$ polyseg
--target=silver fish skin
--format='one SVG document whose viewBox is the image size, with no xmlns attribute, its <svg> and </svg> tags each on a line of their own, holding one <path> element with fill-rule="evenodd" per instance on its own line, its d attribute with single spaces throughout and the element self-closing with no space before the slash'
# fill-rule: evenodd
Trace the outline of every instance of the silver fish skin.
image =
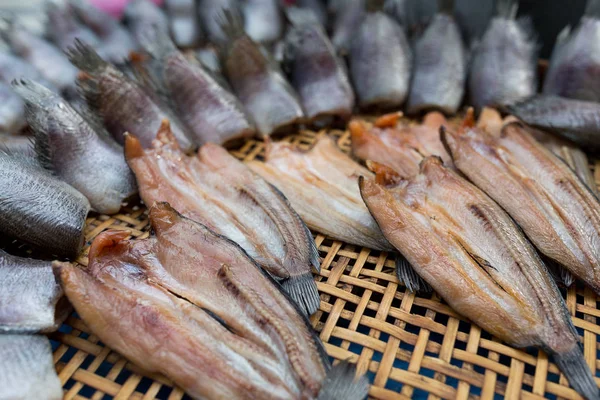
<svg viewBox="0 0 600 400">
<path fill-rule="evenodd" d="M 11 333 L 26 333 L 49 332 L 57 330 L 71 311 L 62 289 L 55 279 L 52 268 L 52 261 L 43 261 L 13 256 L 0 249 L 0 283 L 3 289 L 0 293 L 0 334 Z"/>
<path fill-rule="evenodd" d="M 186 124 L 191 134 L 190 138 L 198 145 L 210 142 L 218 144 L 254 135 L 255 131 L 253 124 L 248 117 L 241 102 L 228 90 L 219 83 L 217 79 L 198 62 L 190 62 L 175 46 L 169 37 L 157 30 L 152 30 L 143 42 L 144 48 L 152 57 L 148 70 L 152 80 L 150 84 L 156 87 L 170 103 L 177 116 Z"/>
<path fill-rule="evenodd" d="M 205 31 L 209 42 L 219 45 L 225 44 L 229 39 L 225 32 L 222 28 L 223 14 L 226 9 L 231 14 L 238 20 L 243 21 L 242 11 L 238 0 L 199 0 L 199 14 L 202 26 Z"/>
<path fill-rule="evenodd" d="M 402 28 L 394 19 L 380 10 L 367 12 L 353 36 L 349 57 L 350 74 L 358 101 L 358 105 L 362 108 L 386 108 L 397 107 L 403 104 L 408 93 L 411 76 L 412 60 L 412 52 Z"/>
<path fill-rule="evenodd" d="M 130 0 L 124 10 L 123 19 L 131 34 L 138 44 L 142 43 L 144 37 L 149 30 L 154 29 L 158 29 L 164 32 L 169 32 L 168 18 L 164 11 L 150 0 Z"/>
<path fill-rule="evenodd" d="M 365 0 L 346 0 L 344 1 L 338 0 L 330 2 L 330 6 L 333 16 L 332 31 L 331 40 L 338 53 L 345 55 L 350 51 L 350 46 L 352 39 L 356 32 L 356 28 L 364 16 L 364 4 Z"/>
<path fill-rule="evenodd" d="M 77 38 L 97 48 L 101 46 L 101 40 L 91 29 L 81 24 L 77 18 L 72 7 L 68 4 L 59 4 L 55 2 L 46 2 L 46 14 L 47 18 L 46 33 L 47 37 L 62 50 L 66 50 L 68 47 L 73 45 L 76 38 Z"/>
<path fill-rule="evenodd" d="M 63 400 L 62 386 L 54 367 L 52 351 L 48 338 L 42 335 L 24 335 L 2 334 L 0 338 L 0 384 L 0 398 L 15 400 L 37 399 L 42 400 Z"/>
<path fill-rule="evenodd" d="M 114 63 L 122 63 L 128 58 L 130 53 L 138 48 L 137 44 L 126 28 L 110 15 L 89 3 L 88 0 L 68 0 L 68 4 L 72 8 L 75 15 L 100 38 L 99 50 L 106 59 Z M 85 38 L 77 38 L 85 41 Z"/>
<path fill-rule="evenodd" d="M 53 44 L 31 32 L 19 25 L 9 26 L 9 29 L 1 33 L 13 52 L 21 57 L 35 67 L 44 78 L 64 93 L 71 97 L 76 95 L 76 85 L 75 83 L 78 72 L 76 68 L 71 64 L 63 53 Z"/>
<path fill-rule="evenodd" d="M 112 139 L 99 122 L 95 122 L 89 117 L 85 117 L 72 108 L 63 98 L 37 83 L 25 79 L 13 82 L 13 87 L 26 103 L 26 117 L 35 137 L 37 155 L 40 162 L 87 197 L 93 209 L 99 213 L 114 214 L 120 210 L 122 201 L 137 193 L 135 178 L 125 161 L 122 147 Z"/>
<path fill-rule="evenodd" d="M 332 44 L 329 40 L 325 31 L 312 11 L 296 8 L 288 8 L 287 14 L 292 23 L 285 40 L 285 69 L 288 70 L 291 83 L 299 94 L 307 118 L 314 122 L 324 118 L 337 117 L 344 119 L 350 118 L 354 105 L 354 93 L 342 61 L 338 57 Z"/>
<path fill-rule="evenodd" d="M 279 0 L 246 0 L 241 3 L 241 7 L 244 19 L 244 28 L 247 34 L 255 41 L 259 43 L 273 43 L 279 39 L 283 34 L 285 26 L 285 22 Z"/>
<path fill-rule="evenodd" d="M 79 88 L 86 100 L 88 107 L 103 120 L 104 125 L 116 141 L 122 145 L 125 143 L 124 134 L 128 132 L 137 136 L 146 148 L 151 146 L 157 131 L 164 119 L 170 119 L 173 134 L 184 151 L 188 152 L 192 150 L 194 146 L 188 135 L 187 129 L 182 126 L 166 106 L 159 104 L 159 98 L 139 83 L 127 77 L 113 65 L 105 61 L 88 45 L 77 40 L 75 46 L 66 51 L 69 58 L 79 69 L 85 73 L 79 80 Z"/>
<path fill-rule="evenodd" d="M 81 193 L 51 174 L 31 158 L 10 154 L 0 151 L 0 183 L 2 187 L 0 194 L 0 233 L 11 238 L 18 239 L 48 253 L 73 258 L 79 254 L 84 240 L 83 231 L 86 217 L 90 208 L 89 202 Z"/>
<path fill-rule="evenodd" d="M 35 80 L 46 86 L 52 90 L 58 91 L 58 88 L 45 78 L 38 69 L 25 60 L 12 53 L 0 50 L 0 82 L 4 83 L 8 85 L 15 79 L 24 78 Z"/>
<path fill-rule="evenodd" d="M 35 153 L 34 144 L 32 138 L 28 136 L 18 136 L 14 135 L 0 134 L 0 151 L 3 151 L 9 154 L 20 155 L 32 157 L 35 157 Z"/>
<path fill-rule="evenodd" d="M 486 106 L 500 106 L 528 98 L 537 92 L 537 45 L 533 36 L 532 27 L 523 20 L 515 20 L 516 8 L 513 4 L 513 0 L 502 0 L 498 2 L 500 14 L 493 18 L 481 41 L 473 51 L 468 81 L 468 89 L 471 104 L 478 110 Z"/>
<path fill-rule="evenodd" d="M 227 22 L 223 26 L 231 40 L 222 48 L 223 69 L 235 93 L 242 103 L 255 123 L 258 131 L 261 135 L 266 136 L 294 125 L 302 121 L 305 116 L 297 94 L 288 82 L 277 64 L 263 47 L 252 40 L 249 36 L 244 33 L 241 21 L 236 19 L 233 14 L 228 14 Z"/>
<path fill-rule="evenodd" d="M 16 134 L 26 126 L 24 102 L 22 100 L 12 89 L 9 85 L 0 82 L 0 133 L 7 134 Z"/>
<path fill-rule="evenodd" d="M 538 95 L 505 107 L 508 111 L 529 125 L 552 132 L 572 141 L 587 150 L 596 152 L 600 151 L 600 103 L 569 99 L 548 95 Z"/>
<path fill-rule="evenodd" d="M 196 1 L 192 0 L 165 0 L 165 6 L 169 20 L 170 31 L 172 39 L 177 46 L 186 48 L 198 46 L 204 39 L 203 34 L 198 19 L 198 13 Z"/>
<path fill-rule="evenodd" d="M 211 46 L 205 46 L 196 50 L 195 55 L 196 59 L 200 61 L 204 67 L 216 74 L 221 75 L 222 71 L 221 65 L 219 57 L 219 53 L 217 49 Z"/>
<path fill-rule="evenodd" d="M 600 43 L 597 39 L 600 35 L 600 0 L 589 0 L 586 12 L 582 17 L 574 32 L 570 32 L 570 27 L 565 28 L 558 36 L 545 77 L 543 88 L 543 94 L 552 95 L 581 100 L 600 102 Z"/>
<path fill-rule="evenodd" d="M 414 48 L 413 73 L 409 96 L 407 102 L 407 112 L 413 114 L 426 110 L 437 109 L 448 115 L 456 113 L 462 101 L 464 95 L 467 72 L 467 56 L 458 25 L 450 13 L 437 13 L 423 34 L 416 42 Z"/>
</svg>

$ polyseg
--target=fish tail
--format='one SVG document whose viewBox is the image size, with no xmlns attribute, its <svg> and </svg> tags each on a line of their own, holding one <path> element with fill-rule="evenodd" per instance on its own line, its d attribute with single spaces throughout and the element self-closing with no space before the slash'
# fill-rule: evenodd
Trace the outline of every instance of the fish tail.
<svg viewBox="0 0 600 400">
<path fill-rule="evenodd" d="M 164 58 L 168 54 L 169 54 L 178 50 L 170 37 L 168 32 L 156 24 L 154 24 L 142 33 L 139 38 L 141 47 L 154 58 L 159 60 Z"/>
<path fill-rule="evenodd" d="M 335 400 L 339 399 L 352 400 L 362 400 L 366 398 L 369 388 L 369 382 L 365 375 L 355 378 L 356 370 L 355 365 L 345 361 L 343 361 L 331 368 L 324 380 L 323 384 L 316 400 Z"/>
<path fill-rule="evenodd" d="M 242 36 L 245 35 L 244 25 L 240 14 L 233 11 L 227 8 L 223 8 L 220 13 L 218 17 L 218 21 L 221 28 L 227 37 L 231 40 L 233 40 Z"/>
<path fill-rule="evenodd" d="M 92 74 L 97 72 L 109 65 L 106 61 L 102 59 L 92 47 L 80 39 L 75 39 L 75 44 L 66 50 L 66 54 L 72 64 L 82 71 Z"/>
<path fill-rule="evenodd" d="M 398 253 L 395 260 L 396 272 L 399 281 L 403 283 L 410 292 L 414 292 L 418 291 L 425 292 L 431 292 L 432 290 L 431 286 L 422 278 L 418 275 L 408 261 L 402 254 Z"/>
<path fill-rule="evenodd" d="M 518 9 L 518 2 L 515 0 L 498 0 L 496 6 L 497 16 L 508 19 L 515 19 Z"/>
<path fill-rule="evenodd" d="M 600 395 L 599 390 L 589 367 L 586 362 L 583 354 L 579 345 L 575 344 L 570 350 L 560 353 L 549 351 L 553 356 L 554 361 L 560 370 L 566 377 L 573 389 L 587 399 L 590 400 L 600 399 Z"/>
<path fill-rule="evenodd" d="M 290 277 L 280 282 L 284 290 L 294 301 L 300 308 L 305 313 L 309 316 L 316 312 L 320 304 L 320 299 L 316 284 L 311 273 L 307 273 Z"/>
<path fill-rule="evenodd" d="M 600 0 L 588 0 L 587 3 L 585 11 L 585 15 L 590 17 L 599 18 L 600 18 Z"/>
</svg>

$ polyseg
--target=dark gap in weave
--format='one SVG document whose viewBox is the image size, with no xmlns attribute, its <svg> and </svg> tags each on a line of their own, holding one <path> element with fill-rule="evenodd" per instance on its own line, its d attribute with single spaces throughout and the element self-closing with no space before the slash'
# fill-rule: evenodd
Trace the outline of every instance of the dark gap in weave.
<svg viewBox="0 0 600 400">
<path fill-rule="evenodd" d="M 499 353 L 499 360 L 498 362 L 503 365 L 508 366 L 510 367 L 512 358 L 508 356 L 501 353 Z M 506 376 L 502 374 L 498 374 L 498 379 L 502 380 L 501 381 L 506 383 L 507 381 L 507 376 Z"/>
<path fill-rule="evenodd" d="M 448 315 L 443 313 L 437 312 L 434 318 L 434 321 L 442 325 L 447 326 L 449 318 L 449 316 Z"/>
<path fill-rule="evenodd" d="M 94 374 L 103 377 L 107 377 L 114 365 L 105 359 L 94 373 Z"/>
<path fill-rule="evenodd" d="M 173 391 L 173 388 L 169 386 L 164 385 L 163 384 L 161 388 L 156 395 L 156 398 L 161 400 L 164 399 L 166 400 L 170 396 Z"/>
<path fill-rule="evenodd" d="M 413 314 L 423 316 L 425 316 L 428 309 L 422 306 L 417 305 L 413 304 L 410 310 L 410 313 Z"/>
<path fill-rule="evenodd" d="M 82 363 L 79 368 L 81 369 L 85 369 L 87 370 L 90 365 L 94 360 L 96 357 L 96 356 L 92 354 L 88 354 Z"/>
<path fill-rule="evenodd" d="M 481 396 L 481 388 L 477 386 L 471 385 L 470 384 L 469 390 L 469 394 L 474 395 L 472 396 L 477 396 L 477 397 Z"/>
<path fill-rule="evenodd" d="M 152 379 L 142 376 L 142 377 L 135 390 L 141 393 L 145 393 L 149 390 L 151 386 L 154 381 Z"/>
<path fill-rule="evenodd" d="M 426 399 L 427 397 L 429 392 L 419 388 L 413 388 L 413 394 L 412 398 L 415 399 Z"/>
<path fill-rule="evenodd" d="M 78 392 L 79 395 L 85 398 L 91 398 L 98 390 L 95 388 L 86 384 L 83 384 L 83 385 Z M 105 395 L 101 398 L 105 399 L 107 395 Z M 110 395 L 109 398 L 111 398 Z"/>
<path fill-rule="evenodd" d="M 122 385 L 131 377 L 132 373 L 131 371 L 126 368 L 123 368 L 119 373 L 117 376 L 117 379 L 116 377 L 115 382 L 121 385 Z"/>
</svg>

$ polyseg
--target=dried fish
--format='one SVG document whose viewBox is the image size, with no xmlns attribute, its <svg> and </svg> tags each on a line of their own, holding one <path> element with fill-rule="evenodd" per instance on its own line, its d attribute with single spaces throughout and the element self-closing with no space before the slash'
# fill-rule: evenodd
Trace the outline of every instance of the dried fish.
<svg viewBox="0 0 600 400">
<path fill-rule="evenodd" d="M 310 10 L 315 16 L 317 20 L 322 27 L 328 27 L 328 12 L 326 6 L 323 1 L 319 0 L 295 0 L 294 5 L 301 8 L 306 10 Z"/>
<path fill-rule="evenodd" d="M 129 0 L 124 10 L 124 21 L 137 43 L 141 45 L 146 34 L 146 33 L 152 29 L 157 29 L 163 32 L 169 32 L 168 20 L 166 14 L 155 4 L 150 0 Z"/>
<path fill-rule="evenodd" d="M 80 23 L 76 16 L 72 7 L 66 2 L 63 4 L 51 1 L 46 3 L 46 12 L 47 20 L 46 33 L 49 39 L 57 45 L 60 49 L 64 50 L 73 45 L 76 38 L 85 42 L 97 49 L 100 46 L 101 42 L 97 35 L 90 29 Z"/>
<path fill-rule="evenodd" d="M 13 82 L 14 90 L 25 100 L 27 107 L 26 118 L 35 136 L 36 152 L 40 161 L 62 179 L 73 186 L 88 198 L 93 209 L 101 213 L 114 214 L 120 210 L 122 202 L 137 192 L 134 176 L 125 161 L 122 147 L 118 145 L 100 125 L 80 114 L 58 95 L 37 83 L 26 79 Z"/>
<path fill-rule="evenodd" d="M 315 399 L 323 386 L 335 385 L 326 376 L 329 365 L 324 349 L 309 324 L 280 290 L 239 246 L 202 225 L 181 216 L 166 203 L 158 203 L 150 209 L 150 221 L 154 234 L 146 240 L 126 241 L 127 232 L 111 231 L 102 233 L 93 242 L 90 252 L 90 264 L 85 270 L 66 263 L 55 264 L 68 297 L 83 320 L 103 342 L 146 370 L 160 372 L 170 377 L 193 398 L 234 398 Z M 348 371 L 336 380 L 337 385 L 342 380 L 358 393 L 348 398 L 363 399 L 367 392 L 368 384 L 364 378 L 353 383 L 354 369 L 343 366 Z"/>
<path fill-rule="evenodd" d="M 529 20 L 515 20 L 517 5 L 515 0 L 499 0 L 498 5 L 498 15 L 493 18 L 481 41 L 474 50 L 470 68 L 468 87 L 472 106 L 479 110 L 485 106 L 499 106 L 528 98 L 537 92 L 537 47 Z"/>
<path fill-rule="evenodd" d="M 34 144 L 32 138 L 28 136 L 17 136 L 4 134 L 0 134 L 0 152 L 4 151 L 9 154 L 18 154 L 26 156 L 35 157 L 35 153 Z"/>
<path fill-rule="evenodd" d="M 197 47 L 203 40 L 203 33 L 198 21 L 198 12 L 195 0 L 166 0 L 165 5 L 169 18 L 171 36 L 175 44 L 180 47 Z"/>
<path fill-rule="evenodd" d="M 72 187 L 61 181 L 44 169 L 32 159 L 8 154 L 0 150 L 0 183 L 2 187 L 0 194 L 0 233 L 29 243 L 44 251 L 62 256 L 76 257 L 81 249 L 84 239 L 83 231 L 86 217 L 90 207 L 86 198 Z"/>
<path fill-rule="evenodd" d="M 570 33 L 570 27 L 566 27 L 558 36 L 545 77 L 543 89 L 544 94 L 588 101 L 600 102 L 600 43 L 594 39 L 600 36 L 600 0 L 588 0 L 586 11 L 575 30 Z"/>
<path fill-rule="evenodd" d="M 231 13 L 238 21 L 243 21 L 240 5 L 238 0 L 199 0 L 199 13 L 201 24 L 205 31 L 208 37 L 208 40 L 214 44 L 221 45 L 229 41 L 228 37 L 224 30 L 222 29 L 221 22 L 224 12 Z"/>
<path fill-rule="evenodd" d="M 248 162 L 248 166 L 284 193 L 293 207 L 310 228 L 342 241 L 379 250 L 392 250 L 391 246 L 385 239 L 360 198 L 357 182 L 358 176 L 371 176 L 370 172 L 341 151 L 329 137 L 323 135 L 308 152 L 284 142 L 268 143 L 265 156 L 265 162 L 255 161 Z"/>
<path fill-rule="evenodd" d="M 414 114 L 428 109 L 438 109 L 449 115 L 456 113 L 461 103 L 464 94 L 467 72 L 467 56 L 458 25 L 452 16 L 454 1 L 442 1 L 442 7 L 435 16 L 424 32 L 416 41 L 414 48 L 413 73 L 409 96 L 407 102 L 407 112 Z"/>
<path fill-rule="evenodd" d="M 254 128 L 239 100 L 230 92 L 220 84 L 216 78 L 199 63 L 189 61 L 174 45 L 168 37 L 158 30 L 149 31 L 144 41 L 143 46 L 152 57 L 148 71 L 152 80 L 149 84 L 155 87 L 170 104 L 176 113 L 188 127 L 194 141 L 200 145 L 208 142 L 220 144 L 254 135 Z"/>
<path fill-rule="evenodd" d="M 0 249 L 0 282 L 3 288 L 0 292 L 0 335 L 8 333 L 27 333 L 48 332 L 56 330 L 66 318 L 71 310 L 60 286 L 56 281 L 52 269 L 52 263 L 48 261 L 43 261 L 13 256 Z"/>
<path fill-rule="evenodd" d="M 382 108 L 392 108 L 402 105 L 408 93 L 411 74 L 412 52 L 402 28 L 393 18 L 371 3 L 381 6 L 383 2 L 367 0 L 367 12 L 353 35 L 349 57 L 350 74 L 358 100 L 359 106 L 363 108 L 377 107 Z"/>
<path fill-rule="evenodd" d="M 275 278 L 281 281 L 284 288 L 303 310 L 310 315 L 319 308 L 319 295 L 311 273 L 311 265 L 319 270 L 319 258 L 317 250 L 309 231 L 282 194 L 221 147 L 213 144 L 205 144 L 199 151 L 197 157 L 188 157 L 183 154 L 171 133 L 166 122 L 159 132 L 153 149 L 144 151 L 139 141 L 130 135 L 127 139 L 126 157 L 137 178 L 141 197 L 148 206 L 156 202 L 167 201 L 184 215 L 197 221 L 236 242 Z"/>
<path fill-rule="evenodd" d="M 360 23 L 364 17 L 365 0 L 337 0 L 330 1 L 333 15 L 332 31 L 332 35 L 331 39 L 334 46 L 340 54 L 345 54 L 349 53 L 353 36 L 354 38 L 356 28 Z"/>
<path fill-rule="evenodd" d="M 24 102 L 22 100 L 12 89 L 9 85 L 0 82 L 0 133 L 7 134 L 15 134 L 17 133 L 26 126 Z"/>
<path fill-rule="evenodd" d="M 457 168 L 505 209 L 523 229 L 528 237 L 543 254 L 559 263 L 594 290 L 600 293 L 600 205 L 597 199 L 568 166 L 532 137 L 520 123 L 512 123 L 503 127 L 501 135 L 496 137 L 476 128 L 467 128 L 456 132 L 446 131 L 443 136 Z"/>
<path fill-rule="evenodd" d="M 84 72 L 79 80 L 79 87 L 90 109 L 102 119 L 105 127 L 117 142 L 124 144 L 124 134 L 128 132 L 136 135 L 141 141 L 144 147 L 150 147 L 162 120 L 166 118 L 173 121 L 172 126 L 173 132 L 179 143 L 186 152 L 192 150 L 193 144 L 185 130 L 166 106 L 159 105 L 160 99 L 137 82 L 129 78 L 114 66 L 106 62 L 88 45 L 76 40 L 75 46 L 69 49 L 67 53 L 71 62 Z"/>
<path fill-rule="evenodd" d="M 28 62 L 14 54 L 3 51 L 0 50 L 0 82 L 7 84 L 10 84 L 14 79 L 25 78 L 35 80 L 39 82 L 50 89 L 58 91 L 58 89 L 53 84 L 43 77 L 41 73 L 32 65 Z"/>
<path fill-rule="evenodd" d="M 0 368 L 0 399 L 24 399 L 57 400 L 63 399 L 62 385 L 56 373 L 53 362 L 52 351 L 49 340 L 43 335 L 21 335 L 1 334 L 0 339 L 0 358 L 2 362 Z"/>
<path fill-rule="evenodd" d="M 241 2 L 241 7 L 244 19 L 244 28 L 249 37 L 253 40 L 259 43 L 263 43 L 267 44 L 276 42 L 283 34 L 285 26 L 285 21 L 280 7 L 279 0 L 245 0 Z"/>
<path fill-rule="evenodd" d="M 240 21 L 235 18 L 233 14 L 227 13 L 227 17 L 223 27 L 229 39 L 223 48 L 223 70 L 237 96 L 245 107 L 256 124 L 258 130 L 263 136 L 267 136 L 275 132 L 289 127 L 302 121 L 304 114 L 298 97 L 294 90 L 286 80 L 275 61 L 248 36 L 244 32 Z"/>
<path fill-rule="evenodd" d="M 502 209 L 481 191 L 450 169 L 444 167 L 438 157 L 428 157 L 422 162 L 418 176 L 405 180 L 388 168 L 378 165 L 372 165 L 378 177 L 369 179 L 361 178 L 360 187 L 363 198 L 387 238 L 409 261 L 418 274 L 426 281 L 459 313 L 511 345 L 518 347 L 538 346 L 549 352 L 574 389 L 589 399 L 598 399 L 598 389 L 580 347 L 578 334 L 574 327 L 561 294 L 537 253 L 512 220 Z"/>
</svg>

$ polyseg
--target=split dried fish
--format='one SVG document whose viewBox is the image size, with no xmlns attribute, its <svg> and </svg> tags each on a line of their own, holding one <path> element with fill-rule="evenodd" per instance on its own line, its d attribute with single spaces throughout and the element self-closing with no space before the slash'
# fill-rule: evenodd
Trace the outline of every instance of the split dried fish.
<svg viewBox="0 0 600 400">
<path fill-rule="evenodd" d="M 0 233 L 21 240 L 49 253 L 70 257 L 76 257 L 80 252 L 84 239 L 83 231 L 86 217 L 90 207 L 89 203 L 85 197 L 72 187 L 52 175 L 33 160 L 22 156 L 12 155 L 0 151 L 0 181 L 2 188 L 0 195 Z"/>
<path fill-rule="evenodd" d="M 366 179 L 361 177 L 360 186 L 363 199 L 389 241 L 405 256 L 419 275 L 433 287 L 452 308 L 486 330 L 513 346 L 520 347 L 538 346 L 550 353 L 575 390 L 589 399 L 597 399 L 600 393 L 580 348 L 579 338 L 558 288 L 534 249 L 508 215 L 485 194 L 453 171 L 443 166 L 439 157 L 428 157 L 422 162 L 418 176 L 405 180 L 388 168 L 378 165 L 372 165 L 378 177 Z"/>
<path fill-rule="evenodd" d="M 264 137 L 276 132 L 303 121 L 304 114 L 298 96 L 286 79 L 276 63 L 266 51 L 245 34 L 240 20 L 236 19 L 233 14 L 227 13 L 223 27 L 229 39 L 222 49 L 223 70 L 234 91 L 256 124 L 258 130 Z"/>
<path fill-rule="evenodd" d="M 241 2 L 241 8 L 244 19 L 244 28 L 249 37 L 253 40 L 259 43 L 263 43 L 267 44 L 276 42 L 284 33 L 285 23 L 279 0 L 245 0 Z"/>
<path fill-rule="evenodd" d="M 574 275 L 582 280 L 596 292 L 600 292 L 600 207 L 597 199 L 568 166 L 537 141 L 532 136 L 520 123 L 512 123 L 503 127 L 500 137 L 495 137 L 482 130 L 467 127 L 456 132 L 446 131 L 443 136 L 457 168 L 505 209 L 523 229 L 526 235 L 543 254 L 559 263 Z"/>
<path fill-rule="evenodd" d="M 52 351 L 49 340 L 43 335 L 22 335 L 0 334 L 0 358 L 2 362 L 0 366 L 0 399 L 24 399 L 57 400 L 63 399 L 62 385 L 56 373 L 53 362 Z"/>
<path fill-rule="evenodd" d="M 13 82 L 13 87 L 26 103 L 26 114 L 27 120 L 35 136 L 35 147 L 38 158 L 45 166 L 88 198 L 93 209 L 99 213 L 114 214 L 120 210 L 122 202 L 137 193 L 135 179 L 124 158 L 122 147 L 113 140 L 101 125 L 80 114 L 58 95 L 37 83 L 26 79 Z"/>
<path fill-rule="evenodd" d="M 282 142 L 267 144 L 265 162 L 251 161 L 247 165 L 284 193 L 293 207 L 310 228 L 342 241 L 379 250 L 392 250 L 391 246 L 385 239 L 360 198 L 357 182 L 358 176 L 371 176 L 370 172 L 341 151 L 329 137 L 323 135 L 309 151 L 303 151 L 290 144 Z M 314 201 L 319 198 L 323 201 Z"/>
<path fill-rule="evenodd" d="M 198 17 L 198 10 L 195 0 L 165 0 L 165 7 L 169 17 L 169 21 L 171 36 L 175 44 L 179 47 L 197 47 L 203 40 L 203 33 L 199 24 Z"/>
<path fill-rule="evenodd" d="M 7 333 L 26 333 L 49 332 L 57 330 L 71 311 L 67 300 L 60 286 L 56 281 L 53 272 L 51 262 L 13 256 L 0 249 L 0 281 L 2 288 L 0 295 L 0 336 Z"/>
<path fill-rule="evenodd" d="M 384 108 L 390 108 L 397 107 L 403 104 L 408 93 L 411 75 L 412 61 L 412 52 L 402 27 L 391 17 L 375 5 L 370 7 L 370 3 L 381 5 L 382 2 L 367 0 L 367 12 L 353 34 L 349 56 L 350 75 L 353 83 L 359 106 L 365 108 L 377 107 Z"/>
<path fill-rule="evenodd" d="M 478 110 L 486 106 L 499 106 L 525 99 L 535 94 L 537 90 L 537 47 L 529 20 L 516 20 L 517 4 L 514 0 L 499 0 L 498 5 L 498 14 L 492 20 L 481 41 L 474 50 L 470 70 L 468 86 L 471 104 Z"/>
<path fill-rule="evenodd" d="M 172 379 L 192 397 L 205 399 L 230 398 L 314 399 L 332 383 L 325 381 L 329 363 L 321 343 L 308 322 L 279 289 L 238 245 L 202 225 L 181 216 L 166 203 L 158 203 L 150 209 L 150 221 L 154 234 L 146 240 L 126 241 L 127 232 L 112 231 L 104 232 L 95 239 L 90 250 L 90 264 L 85 270 L 66 263 L 55 264 L 68 297 L 83 320 L 103 342 L 147 370 L 163 373 Z M 353 382 L 354 371 L 350 368 L 336 383 L 343 382 L 357 392 L 351 399 L 363 399 L 369 386 L 364 378 Z"/>
<path fill-rule="evenodd" d="M 144 151 L 139 141 L 130 135 L 127 139 L 126 157 L 137 178 L 141 197 L 148 206 L 156 202 L 167 201 L 184 215 L 197 221 L 236 242 L 274 277 L 280 281 L 284 288 L 303 310 L 310 315 L 319 308 L 319 295 L 311 273 L 311 266 L 319 270 L 319 256 L 311 234 L 283 195 L 221 147 L 213 144 L 205 144 L 199 151 L 197 156 L 188 157 L 183 154 L 171 133 L 166 122 L 159 132 L 153 149 Z"/>
<path fill-rule="evenodd" d="M 217 79 L 199 63 L 190 61 L 179 51 L 168 37 L 158 30 L 152 30 L 144 40 L 143 47 L 153 57 L 147 69 L 151 78 L 150 86 L 155 86 L 167 103 L 168 101 L 176 113 L 188 127 L 195 143 L 200 145 L 208 142 L 220 144 L 254 135 L 254 128 L 240 102 L 235 96 L 219 83 Z"/>
<path fill-rule="evenodd" d="M 88 45 L 77 40 L 74 47 L 70 48 L 67 53 L 71 62 L 84 72 L 79 80 L 79 86 L 89 108 L 101 118 L 105 127 L 116 141 L 121 144 L 125 143 L 124 134 L 128 132 L 137 135 L 145 148 L 150 146 L 163 119 L 167 118 L 173 121 L 172 126 L 173 132 L 184 151 L 191 151 L 194 145 L 188 137 L 188 133 L 174 117 L 172 112 L 165 106 L 160 105 L 160 99 L 136 81 L 129 78 L 113 65 L 106 62 Z"/>
</svg>

